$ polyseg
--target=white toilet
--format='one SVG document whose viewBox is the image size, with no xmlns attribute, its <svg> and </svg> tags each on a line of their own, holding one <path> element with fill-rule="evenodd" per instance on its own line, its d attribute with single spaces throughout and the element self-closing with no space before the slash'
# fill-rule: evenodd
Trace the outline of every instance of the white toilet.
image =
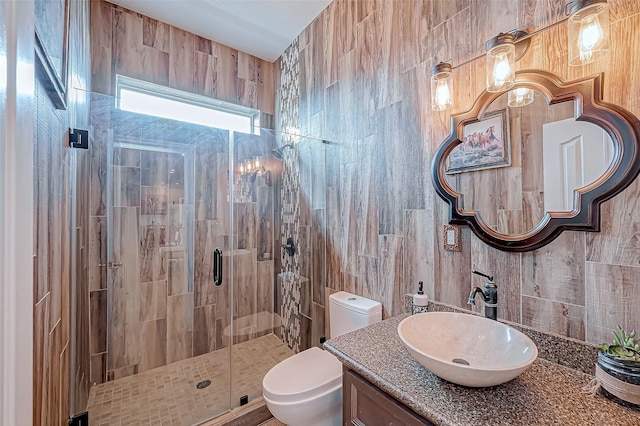
<svg viewBox="0 0 640 426">
<path fill-rule="evenodd" d="M 281 362 L 272 368 L 263 378 L 263 395 L 270 412 L 280 421 L 290 426 L 336 426 L 342 423 L 342 364 L 331 354 L 317 347 L 312 347 Z M 339 292 L 329 296 L 330 333 L 332 338 L 380 321 L 382 317 L 382 305 L 378 302 L 345 292 Z"/>
</svg>

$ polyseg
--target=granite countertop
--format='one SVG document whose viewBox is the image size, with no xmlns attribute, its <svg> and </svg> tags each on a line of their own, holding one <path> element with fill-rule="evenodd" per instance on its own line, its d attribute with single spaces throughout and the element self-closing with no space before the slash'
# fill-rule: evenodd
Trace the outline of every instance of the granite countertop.
<svg viewBox="0 0 640 426">
<path fill-rule="evenodd" d="M 345 366 L 361 375 L 376 386 L 434 424 L 451 426 L 466 425 L 629 425 L 640 426 L 640 413 L 621 406 L 601 396 L 582 393 L 581 388 L 593 379 L 591 375 L 542 359 L 543 350 L 532 366 L 517 378 L 505 384 L 490 388 L 467 388 L 444 381 L 433 374 L 412 358 L 397 335 L 397 325 L 408 315 L 404 314 L 381 322 L 345 335 L 330 339 L 324 344 L 326 349 L 337 357 Z"/>
</svg>

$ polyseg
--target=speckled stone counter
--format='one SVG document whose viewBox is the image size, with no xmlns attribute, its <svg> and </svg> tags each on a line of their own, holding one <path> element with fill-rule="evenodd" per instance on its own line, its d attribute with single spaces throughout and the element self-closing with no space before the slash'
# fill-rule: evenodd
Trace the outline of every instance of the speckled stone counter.
<svg viewBox="0 0 640 426">
<path fill-rule="evenodd" d="M 401 315 L 325 342 L 325 348 L 336 356 L 345 366 L 354 371 L 391 396 L 436 425 L 595 425 L 640 426 L 640 413 L 621 406 L 601 396 L 594 396 L 582 393 L 580 389 L 594 377 L 540 358 L 530 368 L 517 378 L 505 384 L 491 388 L 467 388 L 444 381 L 427 370 L 412 358 L 401 342 L 397 334 L 397 326 L 406 315 Z"/>
</svg>

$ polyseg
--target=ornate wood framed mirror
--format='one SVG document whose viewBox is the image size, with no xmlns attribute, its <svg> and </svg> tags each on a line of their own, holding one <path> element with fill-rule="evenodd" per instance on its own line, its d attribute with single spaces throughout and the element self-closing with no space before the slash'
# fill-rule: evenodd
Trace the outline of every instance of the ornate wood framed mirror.
<svg viewBox="0 0 640 426">
<path fill-rule="evenodd" d="M 437 150 L 432 162 L 432 180 L 437 192 L 449 205 L 449 223 L 467 225 L 485 243 L 500 250 L 519 252 L 533 250 L 548 244 L 565 230 L 600 231 L 600 204 L 624 190 L 640 173 L 640 122 L 632 113 L 618 106 L 602 102 L 602 74 L 565 83 L 551 73 L 535 70 L 516 72 L 516 83 L 511 92 L 498 93 L 482 92 L 470 111 L 451 116 L 451 132 Z"/>
</svg>

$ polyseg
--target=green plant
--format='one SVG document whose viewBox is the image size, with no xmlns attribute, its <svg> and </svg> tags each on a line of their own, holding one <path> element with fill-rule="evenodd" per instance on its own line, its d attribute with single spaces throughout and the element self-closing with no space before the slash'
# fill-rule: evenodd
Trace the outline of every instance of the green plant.
<svg viewBox="0 0 640 426">
<path fill-rule="evenodd" d="M 634 342 L 634 337 L 637 335 L 633 329 L 628 335 L 618 324 L 617 331 L 612 331 L 613 337 L 613 345 L 604 344 L 599 347 L 599 351 L 611 357 L 626 361 L 636 362 L 640 363 L 640 345 Z"/>
</svg>

